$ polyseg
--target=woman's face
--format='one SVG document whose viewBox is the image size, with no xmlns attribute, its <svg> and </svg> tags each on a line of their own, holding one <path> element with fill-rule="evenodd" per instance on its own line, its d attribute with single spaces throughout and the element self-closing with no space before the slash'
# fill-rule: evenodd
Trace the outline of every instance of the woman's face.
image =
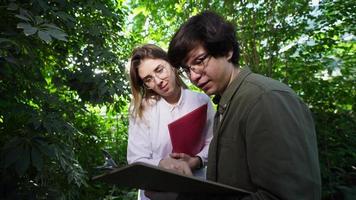
<svg viewBox="0 0 356 200">
<path fill-rule="evenodd" d="M 176 82 L 176 77 L 172 67 L 168 62 L 162 59 L 155 59 L 147 58 L 142 61 L 138 68 L 138 74 L 141 79 L 145 85 L 145 87 L 154 91 L 163 98 L 167 100 L 175 96 L 177 91 L 179 88 Z"/>
</svg>

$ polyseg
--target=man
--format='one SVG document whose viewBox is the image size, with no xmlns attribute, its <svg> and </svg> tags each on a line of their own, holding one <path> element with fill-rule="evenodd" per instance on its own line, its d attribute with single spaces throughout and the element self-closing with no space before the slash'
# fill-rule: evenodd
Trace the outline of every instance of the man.
<svg viewBox="0 0 356 200">
<path fill-rule="evenodd" d="M 210 145 L 207 169 L 207 179 L 250 191 L 252 195 L 247 195 L 242 199 L 281 199 L 296 200 L 321 199 L 321 186 L 316 137 L 313 119 L 308 108 L 292 89 L 278 81 L 253 73 L 246 67 L 242 68 L 238 67 L 239 59 L 239 46 L 235 34 L 235 27 L 222 19 L 219 15 L 211 12 L 204 12 L 191 18 L 181 26 L 172 39 L 169 46 L 168 55 L 173 65 L 186 73 L 192 83 L 202 89 L 207 95 L 215 95 L 218 105 L 214 126 L 214 137 Z M 225 199 L 223 196 L 216 196 L 215 199 Z M 230 197 L 227 199 L 241 199 L 238 197 Z"/>
</svg>

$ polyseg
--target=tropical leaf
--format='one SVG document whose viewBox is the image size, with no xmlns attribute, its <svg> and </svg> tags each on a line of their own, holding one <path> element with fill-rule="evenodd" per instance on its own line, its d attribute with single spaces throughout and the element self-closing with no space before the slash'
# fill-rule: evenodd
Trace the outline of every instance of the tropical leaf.
<svg viewBox="0 0 356 200">
<path fill-rule="evenodd" d="M 46 31 L 40 30 L 39 29 L 38 34 L 39 38 L 48 44 L 49 43 L 52 41 L 51 35 Z"/>
</svg>

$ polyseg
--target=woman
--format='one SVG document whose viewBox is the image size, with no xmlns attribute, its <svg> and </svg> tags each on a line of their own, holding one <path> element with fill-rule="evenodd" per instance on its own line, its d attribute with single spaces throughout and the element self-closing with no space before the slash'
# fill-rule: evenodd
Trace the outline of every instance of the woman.
<svg viewBox="0 0 356 200">
<path fill-rule="evenodd" d="M 209 97 L 204 94 L 195 92 L 188 90 L 178 75 L 177 71 L 169 63 L 166 52 L 157 46 L 152 44 L 148 44 L 137 48 L 132 52 L 130 71 L 130 80 L 133 99 L 132 100 L 130 109 L 129 130 L 127 157 L 128 163 L 138 162 L 142 162 L 166 168 L 174 167 L 175 169 L 184 173 L 184 169 L 179 168 L 182 166 L 189 166 L 196 176 L 205 177 L 205 171 L 203 167 L 207 161 L 209 144 L 212 137 L 212 127 L 214 112 Z M 207 120 L 203 132 L 205 140 L 202 150 L 195 156 L 191 156 L 182 153 L 172 154 L 172 145 L 167 125 L 204 104 L 208 104 L 207 115 Z M 140 190 L 140 199 L 147 199 Z M 189 165 L 180 165 L 184 162 Z"/>
</svg>

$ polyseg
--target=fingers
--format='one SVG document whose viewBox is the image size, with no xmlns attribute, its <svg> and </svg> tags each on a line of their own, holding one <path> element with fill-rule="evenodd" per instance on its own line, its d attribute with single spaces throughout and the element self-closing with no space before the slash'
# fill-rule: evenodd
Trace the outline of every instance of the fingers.
<svg viewBox="0 0 356 200">
<path fill-rule="evenodd" d="M 174 159 L 167 157 L 169 158 L 165 158 L 160 161 L 158 165 L 160 167 L 168 169 L 172 167 L 170 166 L 174 163 L 173 162 Z"/>
<path fill-rule="evenodd" d="M 171 153 L 170 156 L 171 158 L 178 159 L 182 160 L 189 163 L 192 158 L 190 155 L 183 153 Z"/>
<path fill-rule="evenodd" d="M 187 162 L 183 161 L 184 160 L 179 160 L 171 158 L 165 158 L 160 161 L 159 166 L 166 169 L 173 170 L 179 173 L 186 175 L 192 175 L 192 173 L 190 167 Z"/>
<path fill-rule="evenodd" d="M 185 157 L 186 154 L 182 153 L 172 153 L 171 152 L 170 157 L 177 159 L 180 159 Z"/>
<path fill-rule="evenodd" d="M 193 176 L 191 169 L 188 165 L 187 163 L 183 162 L 182 171 L 182 172 L 184 175 Z"/>
<path fill-rule="evenodd" d="M 174 171 L 176 171 L 184 175 L 192 176 L 193 175 L 191 170 L 187 163 L 183 162 L 181 162 L 177 165 L 174 165 L 172 166 Z"/>
</svg>

